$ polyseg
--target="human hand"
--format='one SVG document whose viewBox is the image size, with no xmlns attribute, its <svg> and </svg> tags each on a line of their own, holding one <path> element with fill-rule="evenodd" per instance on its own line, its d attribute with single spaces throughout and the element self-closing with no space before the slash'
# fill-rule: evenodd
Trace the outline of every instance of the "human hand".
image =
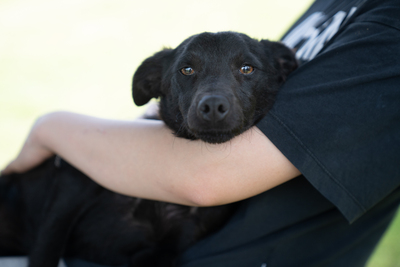
<svg viewBox="0 0 400 267">
<path fill-rule="evenodd" d="M 40 140 L 39 136 L 41 120 L 41 118 L 36 121 L 36 122 L 32 128 L 20 152 L 16 158 L 7 165 L 5 169 L 1 171 L 1 175 L 7 175 L 13 173 L 21 173 L 29 170 L 38 165 L 54 154 L 53 152 L 44 146 Z"/>
</svg>

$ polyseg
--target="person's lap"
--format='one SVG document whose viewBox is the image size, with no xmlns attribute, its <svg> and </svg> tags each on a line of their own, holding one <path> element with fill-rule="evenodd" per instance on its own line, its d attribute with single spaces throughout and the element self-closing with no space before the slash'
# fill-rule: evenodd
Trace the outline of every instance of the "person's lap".
<svg viewBox="0 0 400 267">
<path fill-rule="evenodd" d="M 19 256 L 17 257 L 4 257 L 0 258 L 0 266 L 3 267 L 24 267 L 28 266 L 28 258 L 23 256 Z M 63 261 L 60 261 L 58 267 L 67 267 Z"/>
<path fill-rule="evenodd" d="M 4 257 L 0 258 L 0 266 L 3 267 L 24 267 L 28 266 L 28 258 L 23 256 L 19 256 L 17 257 Z M 58 267 L 107 267 L 109 266 L 100 265 L 92 263 L 77 259 L 62 259 L 64 260 L 60 260 Z M 125 267 L 123 266 L 117 266 L 120 267 Z"/>
</svg>

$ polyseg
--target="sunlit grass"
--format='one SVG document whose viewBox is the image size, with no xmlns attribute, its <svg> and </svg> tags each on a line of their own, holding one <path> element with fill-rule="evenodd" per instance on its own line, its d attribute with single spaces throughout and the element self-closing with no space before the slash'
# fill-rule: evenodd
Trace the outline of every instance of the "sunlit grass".
<svg viewBox="0 0 400 267">
<path fill-rule="evenodd" d="M 367 267 L 400 267 L 400 211 L 399 209 L 396 219 L 392 223 L 373 255 L 368 263 Z"/>
<path fill-rule="evenodd" d="M 132 74 L 142 60 L 166 46 L 174 47 L 190 35 L 205 31 L 222 31 L 231 30 L 245 33 L 255 38 L 277 40 L 305 9 L 312 1 L 279 0 L 247 1 L 230 0 L 174 1 L 91 0 L 81 1 L 76 0 L 64 1 L 36 0 L 1 0 L 0 6 L 0 168 L 14 158 L 35 119 L 42 114 L 56 110 L 67 110 L 102 117 L 121 119 L 135 118 L 141 111 L 132 104 L 130 88 Z M 398 219 L 369 267 L 393 267 L 399 260 L 400 249 L 398 240 L 400 224 Z"/>
</svg>

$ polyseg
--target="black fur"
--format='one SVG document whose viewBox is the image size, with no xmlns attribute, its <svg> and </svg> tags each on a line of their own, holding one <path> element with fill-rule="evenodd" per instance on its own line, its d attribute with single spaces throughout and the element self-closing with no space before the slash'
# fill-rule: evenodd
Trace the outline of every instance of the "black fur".
<svg viewBox="0 0 400 267">
<path fill-rule="evenodd" d="M 0 180 L 0 255 L 30 255 L 30 267 L 56 266 L 60 257 L 73 257 L 107 265 L 127 264 L 134 267 L 174 266 L 180 253 L 199 239 L 219 229 L 229 218 L 235 208 L 235 204 L 206 208 L 198 208 L 122 196 L 103 188 L 64 161 L 56 157 L 25 173 L 2 176 Z M 215 34 L 208 33 L 192 36 L 175 49 L 166 49 L 145 60 L 135 73 L 133 81 L 133 97 L 137 105 L 144 105 L 152 98 L 160 97 L 160 116 L 177 136 L 192 139 L 201 139 L 210 143 L 224 143 L 254 125 L 270 108 L 279 86 L 297 65 L 292 52 L 281 44 L 264 40 L 259 42 L 242 34 L 227 32 Z M 254 72 L 244 74 L 239 71 L 243 67 Z M 187 72 L 185 76 L 180 69 L 189 68 Z"/>
<path fill-rule="evenodd" d="M 166 49 L 145 60 L 135 73 L 133 80 L 133 97 L 136 104 L 141 105 L 145 104 L 152 98 L 160 97 L 160 114 L 165 123 L 174 130 L 177 136 L 192 139 L 200 139 L 209 143 L 220 143 L 225 142 L 248 129 L 260 120 L 271 107 L 279 86 L 283 83 L 288 74 L 298 66 L 292 51 L 280 43 L 265 40 L 259 41 L 250 38 L 246 35 L 232 32 L 223 32 L 221 33 L 204 33 L 190 37 L 175 49 Z M 199 110 L 205 98 L 223 99 L 216 106 L 222 101 L 221 107 L 228 106 L 228 111 L 222 115 L 225 118 L 205 119 Z M 255 69 L 251 74 L 245 75 L 240 73 L 241 67 L 247 65 L 251 66 Z M 179 71 L 186 67 L 190 67 L 194 70 L 194 74 L 186 76 Z"/>
</svg>

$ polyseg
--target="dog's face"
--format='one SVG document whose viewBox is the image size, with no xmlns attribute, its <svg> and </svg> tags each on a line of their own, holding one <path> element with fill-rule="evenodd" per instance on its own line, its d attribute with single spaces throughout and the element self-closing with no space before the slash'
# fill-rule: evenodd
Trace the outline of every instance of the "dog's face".
<svg viewBox="0 0 400 267">
<path fill-rule="evenodd" d="M 229 140 L 248 129 L 264 116 L 271 107 L 276 93 L 279 87 L 284 81 L 289 73 L 298 66 L 292 52 L 282 44 L 265 40 L 258 41 L 242 34 L 231 32 L 220 33 L 204 33 L 193 36 L 187 39 L 175 49 L 166 49 L 145 60 L 135 73 L 133 80 L 133 97 L 136 104 L 140 106 L 145 104 L 152 98 L 160 97 L 160 116 L 169 127 L 173 130 L 177 136 L 192 139 L 200 139 L 209 143 L 221 143 Z"/>
</svg>

